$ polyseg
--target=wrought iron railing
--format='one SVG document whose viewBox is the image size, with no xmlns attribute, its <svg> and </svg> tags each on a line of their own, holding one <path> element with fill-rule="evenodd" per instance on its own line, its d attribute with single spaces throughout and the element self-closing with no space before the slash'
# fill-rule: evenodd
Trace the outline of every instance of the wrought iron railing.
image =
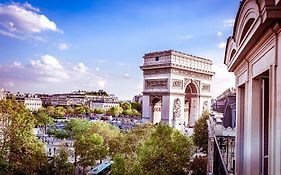
<svg viewBox="0 0 281 175">
<path fill-rule="evenodd" d="M 223 155 L 221 151 L 221 147 L 222 145 L 218 143 L 217 137 L 215 136 L 214 135 L 214 140 L 215 144 L 214 149 L 214 165 L 213 170 L 215 175 L 229 175 L 229 171 L 228 171 L 226 163 L 224 160 L 224 159 Z"/>
</svg>

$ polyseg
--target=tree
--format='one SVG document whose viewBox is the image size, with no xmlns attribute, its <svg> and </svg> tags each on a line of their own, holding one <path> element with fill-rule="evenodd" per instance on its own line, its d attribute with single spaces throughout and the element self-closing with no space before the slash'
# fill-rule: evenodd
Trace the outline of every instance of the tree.
<svg viewBox="0 0 281 175">
<path fill-rule="evenodd" d="M 35 174 L 39 173 L 42 168 L 46 166 L 47 162 L 47 158 L 44 152 L 43 146 L 41 142 L 37 139 L 33 133 L 33 129 L 35 125 L 35 119 L 31 112 L 25 108 L 24 104 L 11 100 L 2 100 L 0 103 L 0 122 L 1 120 L 0 135 L 1 139 L 0 146 L 0 174 Z"/>
<path fill-rule="evenodd" d="M 124 115 L 131 116 L 133 114 L 131 109 L 125 109 L 127 110 L 123 110 L 122 114 Z"/>
<path fill-rule="evenodd" d="M 207 171 L 207 166 L 208 160 L 207 156 L 203 156 L 205 157 L 197 157 L 190 163 L 189 168 L 191 171 L 192 169 L 192 174 L 190 175 L 205 175 Z"/>
<path fill-rule="evenodd" d="M 120 151 L 120 153 L 113 157 L 114 162 L 112 167 L 112 171 L 116 174 L 142 174 L 188 174 L 188 168 L 190 157 L 194 149 L 191 138 L 185 136 L 178 131 L 172 128 L 167 125 L 159 124 L 154 127 L 150 125 L 144 126 L 138 126 L 127 133 L 127 138 L 124 143 L 124 149 Z"/>
<path fill-rule="evenodd" d="M 105 111 L 103 109 L 97 108 L 95 110 L 94 108 L 94 113 L 97 114 L 105 114 Z"/>
<path fill-rule="evenodd" d="M 142 111 L 142 107 L 140 103 L 138 102 L 132 102 L 131 104 L 131 108 L 137 110 L 140 114 Z"/>
<path fill-rule="evenodd" d="M 76 119 L 72 119 L 66 124 L 65 128 L 65 132 L 66 131 L 69 138 L 76 140 L 75 142 L 88 131 L 91 125 L 89 121 L 88 120 Z M 76 166 L 77 162 L 77 153 L 75 148 L 74 153 L 74 166 Z"/>
<path fill-rule="evenodd" d="M 59 106 L 55 108 L 54 115 L 53 114 L 54 118 L 64 118 L 64 117 L 66 113 L 66 109 L 63 107 Z"/>
<path fill-rule="evenodd" d="M 142 115 L 135 109 L 132 109 L 132 115 L 134 116 L 138 116 L 138 117 Z"/>
<path fill-rule="evenodd" d="M 122 108 L 118 106 L 113 106 L 115 107 L 108 108 L 110 109 L 106 112 L 110 115 L 115 116 L 119 116 L 123 111 L 123 109 Z"/>
<path fill-rule="evenodd" d="M 55 113 L 55 107 L 53 106 L 47 106 L 46 111 L 50 116 L 53 116 Z"/>
<path fill-rule="evenodd" d="M 131 104 L 128 102 L 123 102 L 121 105 L 122 109 L 125 110 L 131 110 Z"/>
<path fill-rule="evenodd" d="M 46 133 L 47 127 L 47 125 L 53 124 L 54 122 L 53 118 L 48 115 L 48 113 L 43 110 L 38 110 L 40 111 L 37 111 L 33 113 L 35 117 L 36 121 L 36 125 L 43 127 L 42 126 L 44 127 L 44 133 Z"/>
<path fill-rule="evenodd" d="M 55 156 L 53 160 L 50 163 L 48 170 L 47 170 L 49 175 L 69 175 L 73 174 L 73 166 L 70 162 L 69 164 L 68 159 L 69 155 L 64 147 L 59 150 L 59 154 Z"/>
<path fill-rule="evenodd" d="M 92 166 L 96 165 L 96 161 L 99 160 L 101 160 L 105 158 L 107 154 L 107 149 L 105 145 L 104 147 L 104 142 L 103 138 L 99 135 L 94 133 L 88 133 L 81 136 L 76 140 L 75 145 L 75 149 L 76 153 L 79 157 L 79 159 L 78 164 L 83 167 L 83 169 L 88 166 Z"/>
<path fill-rule="evenodd" d="M 194 129 L 193 140 L 196 146 L 199 146 L 197 147 L 202 148 L 202 151 L 206 153 L 208 149 L 208 126 L 207 121 L 209 117 L 209 112 L 207 111 L 203 111 L 203 113 L 201 117 L 195 122 Z"/>
</svg>

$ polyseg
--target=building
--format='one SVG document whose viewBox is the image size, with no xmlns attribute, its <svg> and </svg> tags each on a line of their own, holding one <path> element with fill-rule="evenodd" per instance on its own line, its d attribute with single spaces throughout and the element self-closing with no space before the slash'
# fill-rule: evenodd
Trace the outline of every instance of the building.
<svg viewBox="0 0 281 175">
<path fill-rule="evenodd" d="M 73 106 L 78 105 L 89 106 L 90 108 L 90 104 L 93 102 L 112 103 L 117 103 L 119 102 L 117 97 L 114 96 L 114 94 L 110 94 L 108 95 L 103 91 L 100 90 L 99 92 L 103 92 L 103 94 L 93 93 L 85 91 L 76 91 L 69 93 L 58 94 L 54 94 L 49 96 L 50 100 L 50 104 L 53 106 Z"/>
<path fill-rule="evenodd" d="M 135 95 L 133 98 L 132 102 L 136 102 L 142 104 L 142 94 L 138 94 L 140 95 Z"/>
<path fill-rule="evenodd" d="M 100 109 L 107 110 L 112 107 L 118 107 L 120 106 L 118 102 L 111 102 L 95 101 L 90 101 L 90 109 Z"/>
<path fill-rule="evenodd" d="M 223 120 L 223 126 L 227 128 L 228 127 L 234 128 L 236 125 L 236 91 L 234 88 L 230 88 L 226 90 L 219 96 L 217 98 L 212 104 L 212 110 L 219 113 L 222 113 L 223 115 L 222 122 Z"/>
<path fill-rule="evenodd" d="M 223 115 L 217 113 L 210 116 L 208 121 L 208 159 L 207 170 L 209 175 L 214 174 L 214 175 L 221 174 L 225 174 L 234 175 L 235 173 L 235 128 L 230 128 L 232 127 L 225 128 L 223 125 L 223 120 L 222 122 Z"/>
<path fill-rule="evenodd" d="M 281 0 L 242 0 L 234 24 L 232 36 L 228 38 L 226 48 L 224 62 L 227 66 L 229 71 L 234 73 L 236 77 L 237 120 L 236 149 L 236 158 L 235 174 L 251 175 L 256 174 L 260 174 L 265 175 L 270 174 L 274 175 L 281 174 L 281 158 L 280 160 L 281 148 L 281 69 Z"/>
<path fill-rule="evenodd" d="M 212 77 L 214 73 L 212 70 L 212 61 L 208 59 L 203 58 L 172 50 L 148 53 L 144 55 L 144 64 L 140 67 L 143 72 L 143 80 L 142 117 L 143 122 L 148 122 L 155 123 L 162 122 L 167 123 L 173 127 L 181 130 L 183 126 L 187 126 L 192 127 L 204 109 L 210 109 L 210 102 L 211 98 L 210 89 Z"/>
<path fill-rule="evenodd" d="M 35 95 L 34 95 L 27 93 L 23 93 L 25 94 L 17 92 L 16 94 L 12 94 L 11 92 L 6 92 L 6 94 L 5 94 L 7 99 L 15 99 L 17 102 L 22 103 L 26 106 L 25 107 L 31 111 L 35 111 L 40 109 L 42 106 L 42 100 Z"/>
</svg>

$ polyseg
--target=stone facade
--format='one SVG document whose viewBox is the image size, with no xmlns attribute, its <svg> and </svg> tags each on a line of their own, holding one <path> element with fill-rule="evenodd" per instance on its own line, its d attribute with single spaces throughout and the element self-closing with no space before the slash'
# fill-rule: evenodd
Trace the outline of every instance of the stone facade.
<svg viewBox="0 0 281 175">
<path fill-rule="evenodd" d="M 214 73 L 212 70 L 212 61 L 208 59 L 203 58 L 171 50 L 166 51 L 148 53 L 144 55 L 144 64 L 140 67 L 143 71 L 144 82 L 142 104 L 143 108 L 142 115 L 143 122 L 150 122 L 154 123 L 163 122 L 167 123 L 176 128 L 181 129 L 184 125 L 192 127 L 204 108 L 209 110 L 211 97 L 210 92 L 210 88 L 212 77 Z"/>
<path fill-rule="evenodd" d="M 281 174 L 281 163 L 280 159 L 281 153 L 281 75 L 281 27 L 280 23 L 281 17 L 281 2 L 278 0 L 243 0 L 240 5 L 236 18 L 232 36 L 228 38 L 226 47 L 224 63 L 228 66 L 228 70 L 234 73 L 236 77 L 237 123 L 236 159 L 235 174 L 242 174 L 246 175 L 259 174 L 267 175 L 268 174 Z"/>
</svg>

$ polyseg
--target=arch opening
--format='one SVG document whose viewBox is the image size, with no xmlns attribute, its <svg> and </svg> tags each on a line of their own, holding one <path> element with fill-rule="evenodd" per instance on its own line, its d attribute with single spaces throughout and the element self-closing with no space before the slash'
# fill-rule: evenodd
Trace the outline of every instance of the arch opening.
<svg viewBox="0 0 281 175">
<path fill-rule="evenodd" d="M 199 96 L 199 94 L 197 86 L 193 83 L 189 83 L 186 87 L 185 91 L 185 95 L 184 112 L 184 125 L 188 126 L 189 127 L 193 127 L 198 117 Z"/>
<path fill-rule="evenodd" d="M 150 107 L 151 111 L 150 109 L 151 113 L 151 117 L 150 117 L 152 121 L 150 121 L 154 124 L 159 123 L 161 120 L 162 103 L 162 101 L 159 97 L 156 97 L 152 98 Z"/>
</svg>

